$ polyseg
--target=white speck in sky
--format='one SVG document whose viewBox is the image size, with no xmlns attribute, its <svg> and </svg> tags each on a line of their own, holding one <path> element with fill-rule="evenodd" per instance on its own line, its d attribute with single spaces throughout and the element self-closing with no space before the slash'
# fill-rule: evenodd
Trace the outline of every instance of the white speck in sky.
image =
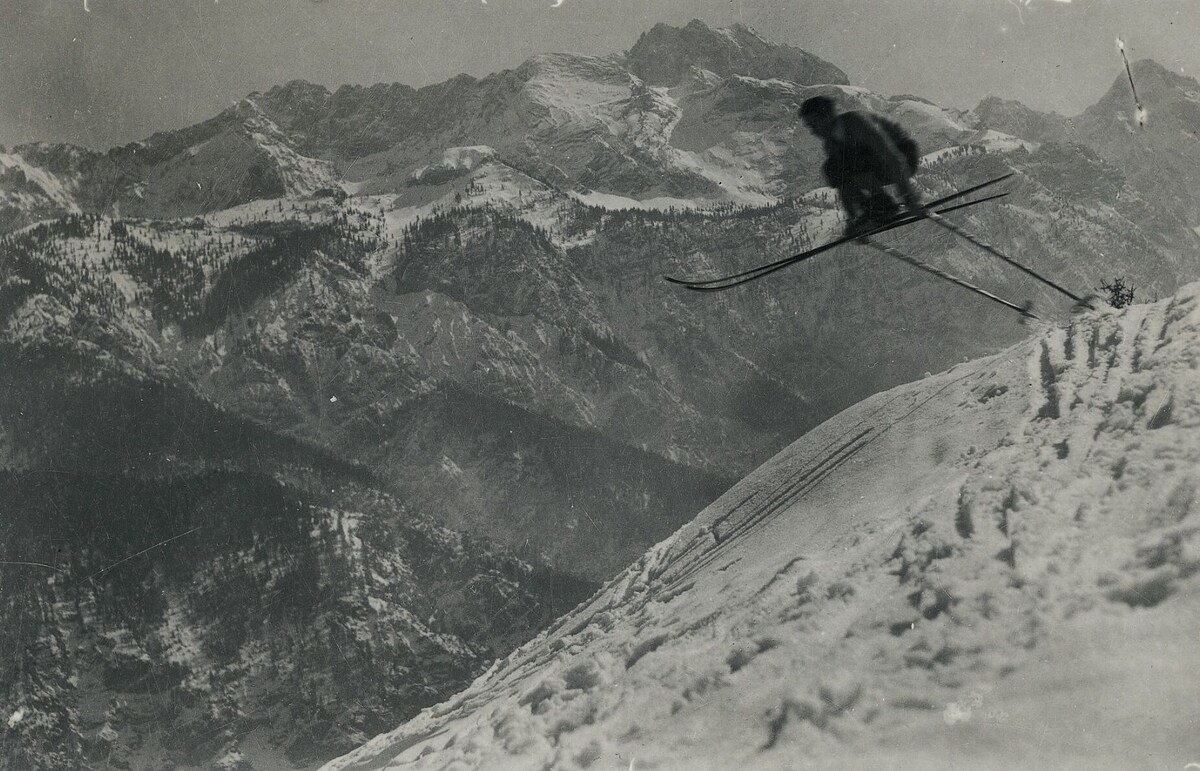
<svg viewBox="0 0 1200 771">
<path fill-rule="evenodd" d="M 1022 7 L 1030 7 L 1035 0 L 1007 0 L 1007 2 L 1017 8 L 1019 20 L 1023 24 L 1025 23 L 1022 11 Z M 1053 1 L 1065 4 L 1069 4 L 1072 0 L 1055 0 Z"/>
</svg>

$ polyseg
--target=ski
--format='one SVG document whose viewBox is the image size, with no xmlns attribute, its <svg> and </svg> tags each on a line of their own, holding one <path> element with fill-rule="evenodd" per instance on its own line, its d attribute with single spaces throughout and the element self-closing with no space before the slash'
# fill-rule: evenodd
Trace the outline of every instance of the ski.
<svg viewBox="0 0 1200 771">
<path fill-rule="evenodd" d="M 955 224 L 943 218 L 940 212 L 929 211 L 925 213 L 926 218 L 963 239 L 1014 267 L 1073 300 L 1078 305 L 1095 311 L 1095 307 L 1084 298 L 1079 296 L 1021 263 L 1009 257 L 994 247 Z"/>
<path fill-rule="evenodd" d="M 700 291 L 714 291 L 732 287 L 811 257 L 854 240 L 863 236 L 843 236 L 832 241 L 778 261 L 756 267 L 739 273 L 711 279 L 681 279 L 665 276 L 666 281 Z M 998 183 L 1012 176 L 1012 172 L 932 201 L 927 205 L 931 208 L 937 207 Z M 924 214 L 906 213 L 865 234 L 871 236 L 916 222 L 923 218 Z M 997 195 L 943 209 L 938 213 L 944 213 L 1001 197 Z"/>
<path fill-rule="evenodd" d="M 918 268 L 966 289 L 1017 312 L 1024 317 L 1034 319 L 1038 318 L 1030 309 L 1030 305 L 1023 306 L 1013 303 L 925 262 L 910 256 L 891 247 L 866 238 L 863 242 L 884 254 Z"/>
<path fill-rule="evenodd" d="M 668 281 L 679 284 L 692 291 L 705 292 L 719 291 L 735 287 L 763 277 L 794 264 L 808 259 L 834 248 L 862 238 L 872 236 L 921 221 L 925 215 L 913 215 L 909 216 L 905 215 L 898 220 L 894 220 L 881 227 L 861 235 L 842 238 L 811 250 L 735 275 L 713 280 L 688 282 L 667 277 Z M 944 208 L 939 211 L 944 213 L 1005 197 L 1008 193 L 1000 193 L 988 197 Z"/>
</svg>

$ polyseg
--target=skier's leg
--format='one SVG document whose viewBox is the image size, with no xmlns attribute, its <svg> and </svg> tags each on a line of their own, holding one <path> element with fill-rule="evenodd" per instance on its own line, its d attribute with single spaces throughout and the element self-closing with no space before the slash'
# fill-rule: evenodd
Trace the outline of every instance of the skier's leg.
<svg viewBox="0 0 1200 771">
<path fill-rule="evenodd" d="M 841 185 L 838 190 L 840 198 L 847 215 L 846 235 L 851 235 L 868 230 L 872 220 L 870 212 L 868 198 L 863 189 L 856 184 L 850 184 Z"/>
<path fill-rule="evenodd" d="M 841 203 L 851 226 L 856 222 L 862 219 L 866 211 L 865 200 L 861 190 L 844 162 L 844 157 L 831 155 L 827 157 L 822 167 L 822 173 L 828 185 L 836 189 Z"/>
<path fill-rule="evenodd" d="M 884 181 L 875 173 L 868 171 L 863 171 L 852 176 L 853 187 L 857 190 L 861 201 L 861 218 L 862 223 L 859 227 L 883 224 L 893 218 L 899 212 L 899 208 L 892 196 L 886 191 Z"/>
<path fill-rule="evenodd" d="M 865 232 L 895 215 L 899 208 L 883 188 L 885 183 L 872 168 L 864 156 L 845 153 L 835 157 L 831 156 L 826 161 L 822 169 L 827 182 L 836 188 L 847 215 L 846 235 L 854 235 Z"/>
<path fill-rule="evenodd" d="M 919 213 L 925 209 L 919 194 L 912 183 L 912 174 L 897 174 L 894 166 L 886 170 L 880 169 L 881 176 L 879 180 L 880 186 L 889 185 L 894 185 L 901 201 L 907 210 Z M 909 165 L 910 170 L 915 172 L 915 166 Z"/>
<path fill-rule="evenodd" d="M 876 222 L 883 223 L 895 217 L 899 212 L 899 207 L 894 199 L 887 191 L 881 187 L 870 191 L 867 201 L 868 216 Z"/>
</svg>

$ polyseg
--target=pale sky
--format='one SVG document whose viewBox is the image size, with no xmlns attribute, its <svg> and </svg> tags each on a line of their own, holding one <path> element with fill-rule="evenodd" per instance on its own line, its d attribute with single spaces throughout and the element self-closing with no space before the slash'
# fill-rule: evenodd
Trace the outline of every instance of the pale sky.
<svg viewBox="0 0 1200 771">
<path fill-rule="evenodd" d="M 418 87 L 464 72 L 478 76 L 515 66 L 534 53 L 555 50 L 604 55 L 629 49 L 640 33 L 660 21 L 679 26 L 696 17 L 715 27 L 743 21 L 769 40 L 799 46 L 840 66 L 854 83 L 884 94 L 913 93 L 947 106 L 972 107 L 987 94 L 1019 99 L 1034 107 L 1073 115 L 1098 99 L 1123 69 L 1114 39 L 1123 36 L 1131 59 L 1151 58 L 1173 70 L 1194 76 L 1200 69 L 1200 0 L 709 0 L 170 0 L 86 0 L 39 0 L 0 0 L 0 143 L 8 145 L 33 139 L 63 140 L 101 149 L 206 119 L 248 93 L 300 77 L 332 87 L 345 83 L 403 82 Z"/>
</svg>

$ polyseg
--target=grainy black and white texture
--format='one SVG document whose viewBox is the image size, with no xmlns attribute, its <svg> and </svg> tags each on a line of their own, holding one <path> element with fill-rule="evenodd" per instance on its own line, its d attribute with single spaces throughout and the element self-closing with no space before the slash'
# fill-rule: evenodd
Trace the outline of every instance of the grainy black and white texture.
<svg viewBox="0 0 1200 771">
<path fill-rule="evenodd" d="M 1200 272 L 1200 85 L 1191 76 L 1200 10 L 1179 3 L 947 2 L 753 2 L 372 2 L 0 3 L 0 519 L 0 768 L 317 768 L 405 768 L 858 767 L 1167 766 L 1200 762 L 1196 703 L 1197 555 L 1196 285 Z M 1061 296 L 929 222 L 892 231 L 884 243 L 1014 302 L 1033 301 L 1039 324 L 856 244 L 724 293 L 698 296 L 661 279 L 732 274 L 827 241 L 845 227 L 836 196 L 821 184 L 822 147 L 795 119 L 797 104 L 818 93 L 888 116 L 913 134 L 923 154 L 915 182 L 927 200 L 1009 172 L 1001 198 L 950 215 L 958 225 L 1082 296 L 1120 285 L 1123 307 L 1081 312 Z"/>
</svg>

